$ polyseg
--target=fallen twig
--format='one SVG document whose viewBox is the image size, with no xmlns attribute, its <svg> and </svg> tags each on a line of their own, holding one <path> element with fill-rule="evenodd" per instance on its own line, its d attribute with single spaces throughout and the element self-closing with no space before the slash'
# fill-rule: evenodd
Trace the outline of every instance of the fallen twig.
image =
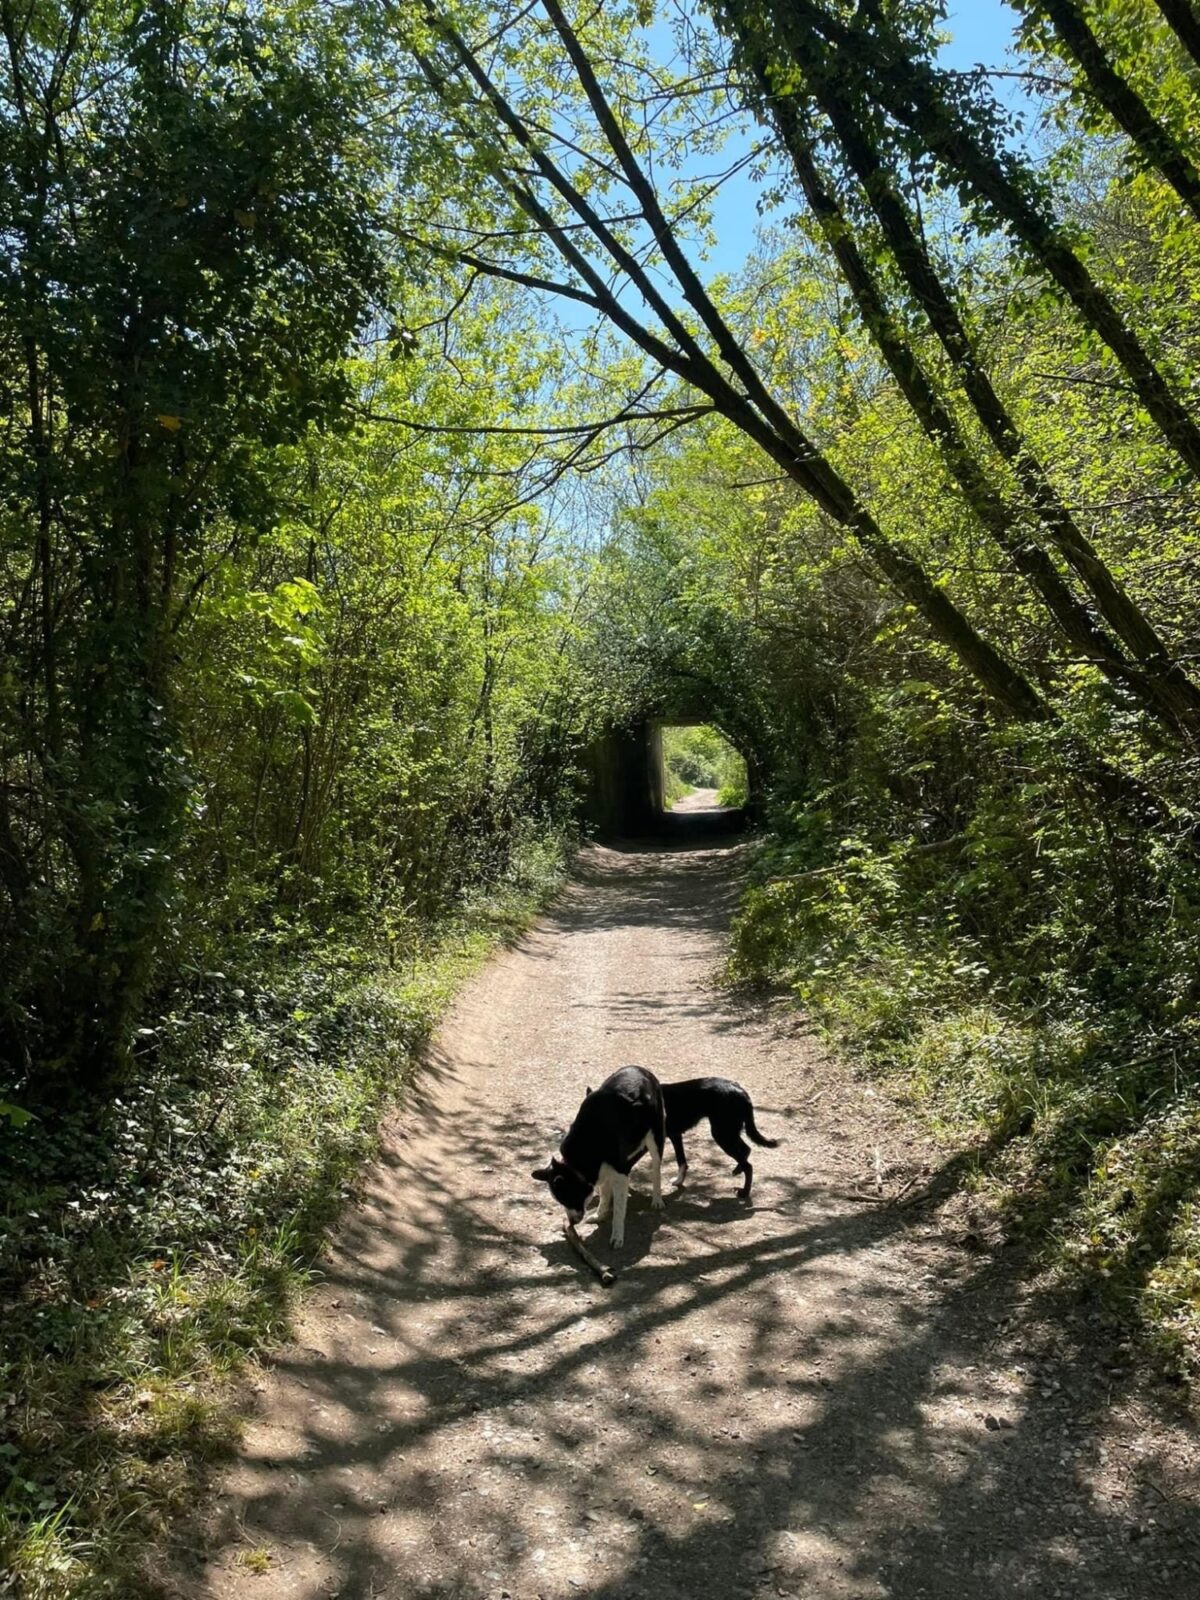
<svg viewBox="0 0 1200 1600">
<path fill-rule="evenodd" d="M 602 1285 L 606 1287 L 610 1286 L 615 1282 L 616 1274 L 612 1268 L 603 1264 L 588 1250 L 573 1224 L 568 1221 L 563 1223 L 563 1231 L 568 1243 L 597 1277 Z"/>
<path fill-rule="evenodd" d="M 898 1204 L 909 1191 L 915 1185 L 922 1174 L 918 1172 L 913 1174 L 900 1190 L 899 1190 L 885 1202 L 890 1206 L 894 1206 Z"/>
<path fill-rule="evenodd" d="M 922 1175 L 918 1172 L 912 1175 L 902 1187 L 890 1196 L 878 1191 L 874 1193 L 867 1193 L 860 1190 L 842 1191 L 840 1197 L 861 1203 L 890 1207 L 905 1206 L 919 1200 L 923 1197 L 921 1193 L 905 1198 Z"/>
</svg>

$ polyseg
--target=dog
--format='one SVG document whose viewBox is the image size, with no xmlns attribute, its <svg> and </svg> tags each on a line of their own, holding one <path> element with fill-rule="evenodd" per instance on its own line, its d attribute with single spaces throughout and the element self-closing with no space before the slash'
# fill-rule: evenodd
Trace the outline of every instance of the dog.
<svg viewBox="0 0 1200 1600">
<path fill-rule="evenodd" d="M 663 1090 L 657 1078 L 643 1067 L 627 1066 L 612 1075 L 594 1091 L 589 1090 L 558 1151 L 548 1166 L 531 1172 L 534 1180 L 548 1184 L 553 1197 L 563 1206 L 572 1225 L 581 1222 L 593 1190 L 599 1190 L 598 1222 L 611 1215 L 611 1245 L 622 1248 L 630 1171 L 642 1154 L 650 1155 L 653 1208 L 662 1210 L 661 1166 L 666 1130 Z"/>
<path fill-rule="evenodd" d="M 662 1085 L 667 1133 L 679 1167 L 672 1187 L 683 1187 L 688 1168 L 682 1137 L 707 1116 L 713 1139 L 722 1150 L 735 1159 L 734 1175 L 744 1174 L 744 1183 L 738 1194 L 743 1201 L 750 1201 L 754 1169 L 749 1159 L 750 1147 L 741 1136 L 744 1131 L 756 1145 L 776 1148 L 781 1141 L 763 1136 L 756 1126 L 752 1101 L 748 1092 L 734 1081 L 715 1077 L 705 1077 Z"/>
</svg>

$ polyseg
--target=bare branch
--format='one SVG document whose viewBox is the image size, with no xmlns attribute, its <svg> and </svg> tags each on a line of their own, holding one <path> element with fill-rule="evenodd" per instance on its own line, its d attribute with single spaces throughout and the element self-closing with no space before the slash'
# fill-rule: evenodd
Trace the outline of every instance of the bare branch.
<svg viewBox="0 0 1200 1600">
<path fill-rule="evenodd" d="M 360 413 L 368 420 L 406 428 L 426 435 L 491 435 L 527 437 L 563 438 L 579 436 L 592 438 L 606 430 L 629 423 L 646 421 L 653 422 L 666 419 L 684 421 L 712 413 L 717 409 L 711 402 L 650 410 L 627 408 L 611 417 L 578 424 L 551 426 L 465 424 L 459 425 L 425 423 L 415 419 L 365 410 Z"/>
</svg>

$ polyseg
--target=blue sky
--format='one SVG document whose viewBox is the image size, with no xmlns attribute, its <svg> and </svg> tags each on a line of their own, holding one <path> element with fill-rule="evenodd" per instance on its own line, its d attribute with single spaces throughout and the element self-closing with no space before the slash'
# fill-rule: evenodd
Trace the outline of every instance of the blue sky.
<svg viewBox="0 0 1200 1600">
<path fill-rule="evenodd" d="M 1018 19 L 1011 7 L 999 0 L 960 0 L 949 7 L 947 28 L 952 34 L 952 39 L 942 52 L 943 61 L 955 67 L 966 68 L 981 63 L 990 66 L 1001 65 Z"/>
<path fill-rule="evenodd" d="M 714 241 L 701 262 L 694 246 L 690 253 L 705 279 L 738 273 L 755 247 L 757 230 L 766 220 L 758 212 L 759 187 L 748 169 L 744 169 L 725 180 L 711 201 Z M 1004 0 L 949 0 L 945 30 L 950 36 L 940 55 L 947 66 L 967 70 L 981 63 L 993 67 L 1003 67 L 1018 16 Z M 762 130 L 733 131 L 720 155 L 698 160 L 686 176 L 691 180 L 713 177 L 749 151 Z M 576 331 L 593 325 L 597 318 L 584 308 L 560 300 L 554 309 L 562 327 Z M 665 61 L 673 56 L 675 47 L 669 27 L 661 15 L 648 32 L 653 54 Z M 1002 98 L 1018 98 L 1020 89 L 1000 82 L 995 89 Z"/>
</svg>

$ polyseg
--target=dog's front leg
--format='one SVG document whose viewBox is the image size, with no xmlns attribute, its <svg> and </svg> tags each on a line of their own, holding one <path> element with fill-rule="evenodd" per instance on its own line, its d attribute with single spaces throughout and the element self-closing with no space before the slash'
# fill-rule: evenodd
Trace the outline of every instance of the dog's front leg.
<svg viewBox="0 0 1200 1600">
<path fill-rule="evenodd" d="M 629 1186 L 629 1175 L 614 1173 L 610 1180 L 612 1219 L 610 1242 L 614 1248 L 621 1248 L 624 1243 L 624 1228 Z"/>
<path fill-rule="evenodd" d="M 664 1210 L 664 1203 L 661 1186 L 661 1173 L 662 1157 L 656 1143 L 652 1141 L 649 1148 L 652 1182 L 652 1208 L 659 1211 Z"/>
<path fill-rule="evenodd" d="M 612 1188 L 606 1173 L 602 1171 L 597 1184 L 598 1203 L 595 1220 L 600 1223 L 609 1216 L 612 1210 Z"/>
</svg>

